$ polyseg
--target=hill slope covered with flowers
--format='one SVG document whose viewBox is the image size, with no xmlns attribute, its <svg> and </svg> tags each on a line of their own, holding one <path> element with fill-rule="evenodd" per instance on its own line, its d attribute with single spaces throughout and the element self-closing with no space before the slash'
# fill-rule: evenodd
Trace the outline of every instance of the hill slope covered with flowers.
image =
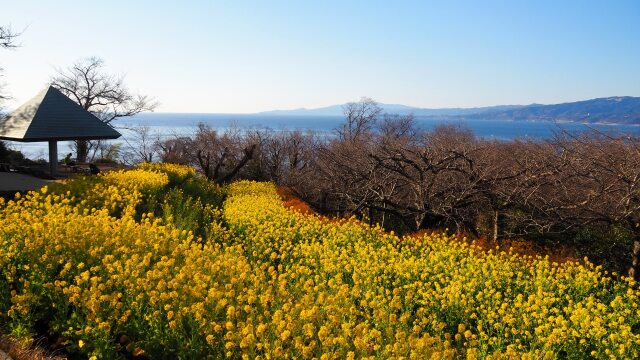
<svg viewBox="0 0 640 360">
<path fill-rule="evenodd" d="M 335 221 L 290 210 L 283 205 L 273 184 L 242 181 L 223 188 L 210 184 L 188 167 L 148 164 L 134 170 L 84 178 L 0 203 L 0 322 L 5 330 L 19 337 L 46 337 L 66 352 L 87 357 L 110 358 L 145 356 L 152 358 L 431 358 L 523 358 L 637 358 L 640 350 L 640 313 L 637 286 L 628 280 L 611 278 L 594 265 L 573 263 L 555 264 L 544 258 L 526 257 L 499 250 L 484 252 L 446 234 L 402 238 L 352 219 Z"/>
</svg>

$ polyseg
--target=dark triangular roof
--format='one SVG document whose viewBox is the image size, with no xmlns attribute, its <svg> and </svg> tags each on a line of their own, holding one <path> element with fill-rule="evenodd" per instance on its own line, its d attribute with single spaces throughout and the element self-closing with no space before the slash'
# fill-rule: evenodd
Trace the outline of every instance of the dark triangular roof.
<svg viewBox="0 0 640 360">
<path fill-rule="evenodd" d="M 70 99 L 54 87 L 50 86 L 7 116 L 0 120 L 0 139 L 27 142 L 46 141 L 55 140 L 59 141 L 72 140 L 111 139 L 119 138 L 121 134 Z"/>
</svg>

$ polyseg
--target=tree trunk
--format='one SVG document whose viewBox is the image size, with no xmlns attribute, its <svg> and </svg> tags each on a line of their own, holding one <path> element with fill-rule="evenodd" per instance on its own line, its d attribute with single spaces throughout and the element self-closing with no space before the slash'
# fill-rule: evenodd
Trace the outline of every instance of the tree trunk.
<svg viewBox="0 0 640 360">
<path fill-rule="evenodd" d="M 226 183 L 231 181 L 242 168 L 246 165 L 248 161 L 252 159 L 256 148 L 256 144 L 254 144 L 244 149 L 244 156 L 228 174 L 220 179 L 217 183 Z"/>
<path fill-rule="evenodd" d="M 636 235 L 634 242 L 632 254 L 632 259 L 631 266 L 628 271 L 628 276 L 632 278 L 637 281 L 640 280 L 640 239 Z"/>
<path fill-rule="evenodd" d="M 381 225 L 383 229 L 385 229 L 386 211 L 386 204 L 387 203 L 383 202 L 383 209 L 382 214 Z"/>
<path fill-rule="evenodd" d="M 498 241 L 499 227 L 499 218 L 500 214 L 499 210 L 495 209 L 493 212 L 493 242 L 497 242 Z"/>
<path fill-rule="evenodd" d="M 88 141 L 86 140 L 76 140 L 76 148 L 77 152 L 76 156 L 78 164 L 79 163 L 84 163 L 87 161 L 88 151 Z"/>
<path fill-rule="evenodd" d="M 424 213 L 420 213 L 422 214 L 415 215 L 415 219 L 416 231 L 421 229 L 426 218 L 426 216 Z"/>
</svg>

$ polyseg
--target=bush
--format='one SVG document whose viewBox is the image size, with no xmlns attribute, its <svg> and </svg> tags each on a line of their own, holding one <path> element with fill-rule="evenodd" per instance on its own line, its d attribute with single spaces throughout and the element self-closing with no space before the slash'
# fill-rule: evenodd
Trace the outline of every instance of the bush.
<svg viewBox="0 0 640 360">
<path fill-rule="evenodd" d="M 3 141 L 0 141 L 0 163 L 21 164 L 26 162 L 29 160 L 19 151 L 13 150 L 8 147 Z"/>
<path fill-rule="evenodd" d="M 218 207 L 213 202 L 206 202 L 205 206 L 200 197 L 189 196 L 183 189 L 175 188 L 168 191 L 164 196 L 164 200 L 161 207 L 163 220 L 167 223 L 170 223 L 179 229 L 191 232 L 205 243 L 212 241 L 222 243 L 227 241 L 222 224 L 222 215 Z"/>
</svg>

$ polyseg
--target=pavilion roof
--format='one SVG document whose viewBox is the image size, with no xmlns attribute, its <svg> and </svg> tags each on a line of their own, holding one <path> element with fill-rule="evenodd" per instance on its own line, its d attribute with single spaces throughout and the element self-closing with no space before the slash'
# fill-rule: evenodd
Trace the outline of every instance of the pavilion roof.
<svg viewBox="0 0 640 360">
<path fill-rule="evenodd" d="M 119 138 L 121 134 L 70 99 L 54 87 L 49 86 L 27 102 L 5 117 L 0 119 L 0 140 L 8 140 L 24 142 L 83 140 L 112 139 Z"/>
</svg>

